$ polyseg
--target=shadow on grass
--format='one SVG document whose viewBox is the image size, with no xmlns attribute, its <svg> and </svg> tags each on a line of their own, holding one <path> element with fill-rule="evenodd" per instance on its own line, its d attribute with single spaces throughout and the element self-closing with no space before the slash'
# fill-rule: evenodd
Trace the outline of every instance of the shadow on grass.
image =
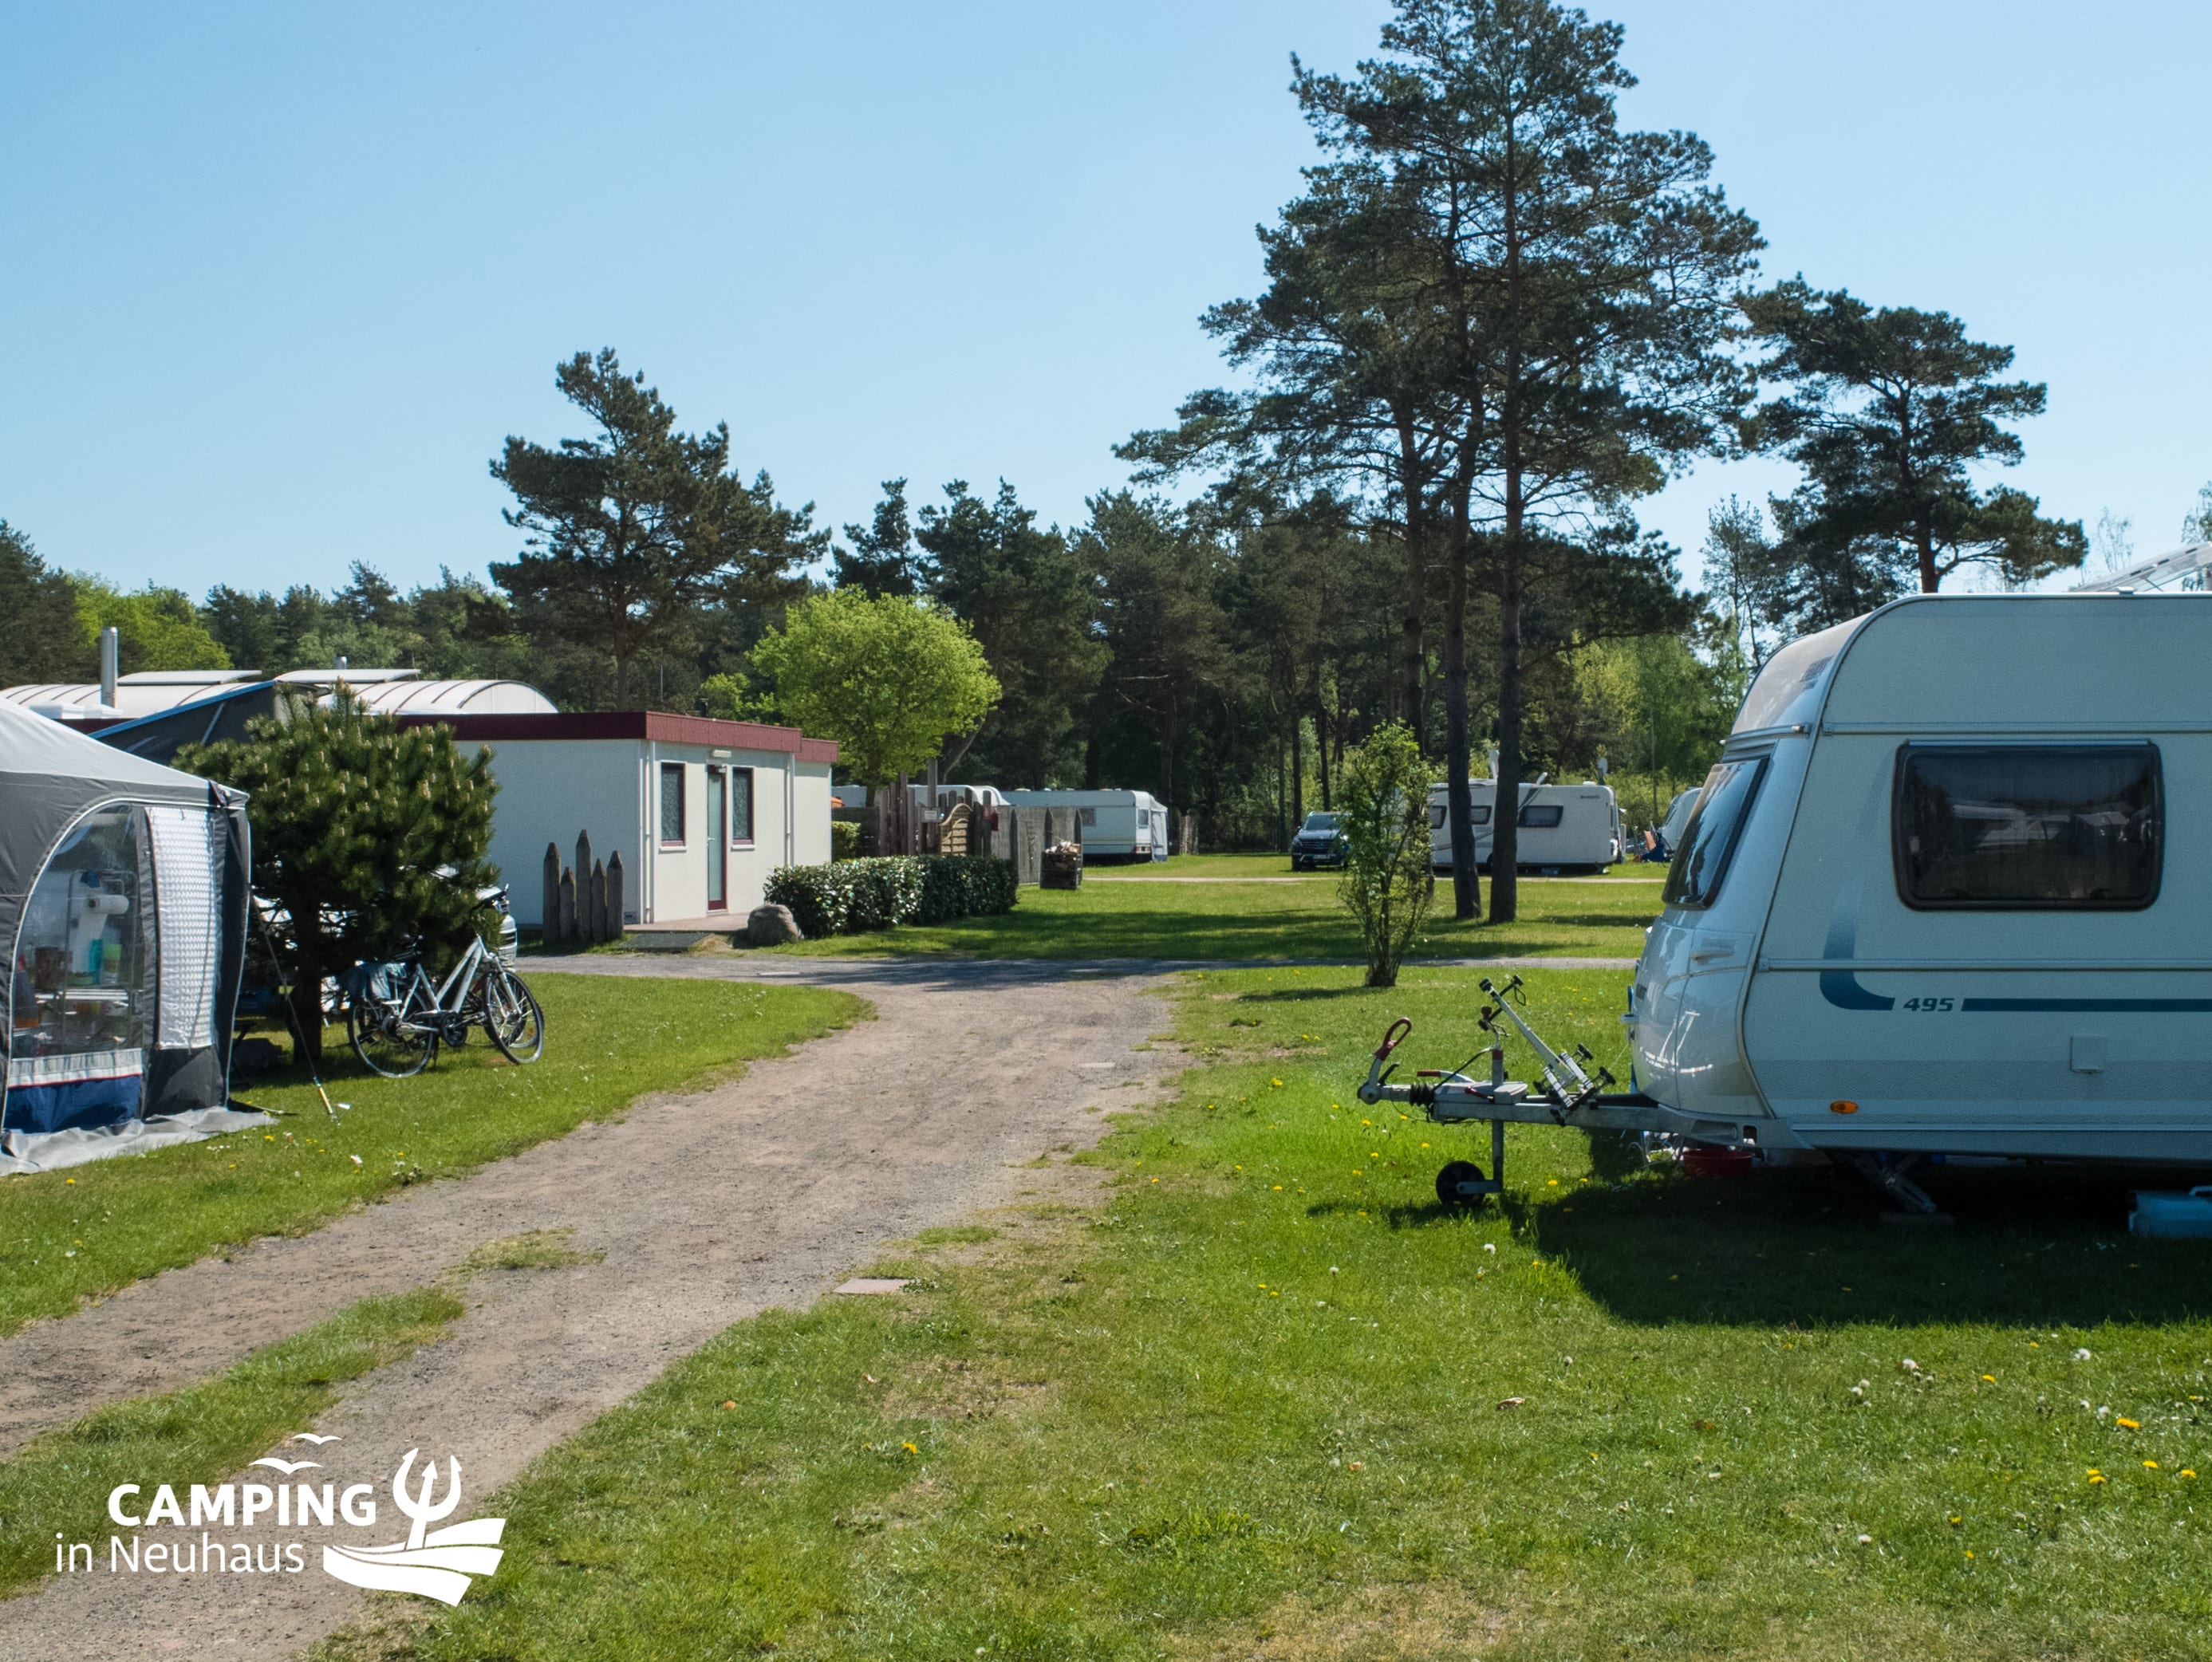
<svg viewBox="0 0 2212 1662">
<path fill-rule="evenodd" d="M 1838 1169 L 1759 1172 L 1729 1180 L 1668 1176 L 1537 1202 L 1510 1197 L 1506 1215 L 1543 1257 L 1569 1265 L 1590 1297 L 1626 1320 L 1655 1325 L 1680 1321 L 1771 1326 L 1972 1322 L 2081 1328 L 2107 1322 L 2154 1323 L 2212 1317 L 2212 1244 L 2141 1240 L 2124 1234 L 2131 1187 L 2185 1187 L 2175 1174 L 2051 1168 L 1933 1168 L 1914 1175 L 1956 1221 L 1952 1226 L 1890 1226 L 1878 1216 L 1887 1204 L 1869 1185 Z"/>
</svg>

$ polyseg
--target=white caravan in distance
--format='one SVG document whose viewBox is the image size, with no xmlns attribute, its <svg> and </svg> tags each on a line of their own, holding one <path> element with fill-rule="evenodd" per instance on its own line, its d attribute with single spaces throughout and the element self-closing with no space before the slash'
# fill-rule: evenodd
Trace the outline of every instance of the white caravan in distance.
<svg viewBox="0 0 2212 1662">
<path fill-rule="evenodd" d="M 1080 841 L 1086 862 L 1098 858 L 1164 861 L 1170 857 L 1170 834 L 1167 809 L 1146 792 L 1109 790 L 1014 790 L 1005 792 L 1006 803 L 1016 808 L 1075 808 L 1079 813 Z"/>
<path fill-rule="evenodd" d="M 1538 783 L 1522 786 L 1516 868 L 1551 874 L 1571 870 L 1602 871 L 1624 857 L 1622 824 L 1614 793 L 1609 787 L 1595 784 L 1563 785 Z M 1486 779 L 1469 781 L 1478 866 L 1488 870 L 1493 832 L 1495 781 Z M 1432 866 L 1439 874 L 1450 871 L 1452 859 L 1445 785 L 1432 786 L 1429 800 Z"/>
</svg>

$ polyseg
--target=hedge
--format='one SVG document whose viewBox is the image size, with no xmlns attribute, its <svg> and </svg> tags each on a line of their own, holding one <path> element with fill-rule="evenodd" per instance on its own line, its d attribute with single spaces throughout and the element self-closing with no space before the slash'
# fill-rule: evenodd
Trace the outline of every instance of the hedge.
<svg viewBox="0 0 2212 1662">
<path fill-rule="evenodd" d="M 787 906 L 802 931 L 810 937 L 865 931 L 911 923 L 933 924 L 963 916 L 1000 913 L 1012 910 L 1016 900 L 1015 872 L 1012 862 L 982 858 L 906 856 L 855 858 L 823 865 L 781 868 L 770 876 L 763 897 L 769 903 Z"/>
</svg>

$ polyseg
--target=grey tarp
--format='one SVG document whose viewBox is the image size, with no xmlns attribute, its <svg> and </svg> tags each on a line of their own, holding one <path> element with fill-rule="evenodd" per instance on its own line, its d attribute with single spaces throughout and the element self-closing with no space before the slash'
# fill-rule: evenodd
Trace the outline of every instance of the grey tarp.
<svg viewBox="0 0 2212 1662">
<path fill-rule="evenodd" d="M 198 882 L 217 923 L 187 961 L 168 953 L 152 991 L 157 1011 L 164 995 L 191 999 L 203 1017 L 187 1036 L 173 1022 L 154 1022 L 142 1060 L 143 1086 L 132 1109 L 116 1113 L 116 1121 L 227 1106 L 228 1050 L 245 950 L 248 904 L 248 841 L 243 795 L 125 753 L 13 705 L 0 703 L 0 939 L 8 944 L 1 1009 L 18 1012 L 32 1002 L 16 980 L 28 973 L 21 949 L 25 914 L 33 890 L 63 840 L 89 815 L 104 808 L 183 811 L 210 817 Z M 9 1080 L 36 1070 L 38 1041 L 18 1018 L 10 1023 Z M 12 1112 L 3 1122 L 9 1153 L 24 1158 L 22 1137 L 32 1131 Z M 163 879 L 149 852 L 155 888 Z"/>
</svg>

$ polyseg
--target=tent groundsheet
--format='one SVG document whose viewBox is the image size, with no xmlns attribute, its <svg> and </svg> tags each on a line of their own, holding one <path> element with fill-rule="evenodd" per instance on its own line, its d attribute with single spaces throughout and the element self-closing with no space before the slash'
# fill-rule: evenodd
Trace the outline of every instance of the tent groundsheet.
<svg viewBox="0 0 2212 1662">
<path fill-rule="evenodd" d="M 233 1131 L 249 1130 L 276 1123 L 271 1114 L 227 1107 L 207 1107 L 100 1126 L 40 1133 L 10 1130 L 0 1137 L 0 1176 L 27 1174 L 76 1166 L 117 1155 L 142 1153 L 173 1144 L 206 1140 Z"/>
</svg>

